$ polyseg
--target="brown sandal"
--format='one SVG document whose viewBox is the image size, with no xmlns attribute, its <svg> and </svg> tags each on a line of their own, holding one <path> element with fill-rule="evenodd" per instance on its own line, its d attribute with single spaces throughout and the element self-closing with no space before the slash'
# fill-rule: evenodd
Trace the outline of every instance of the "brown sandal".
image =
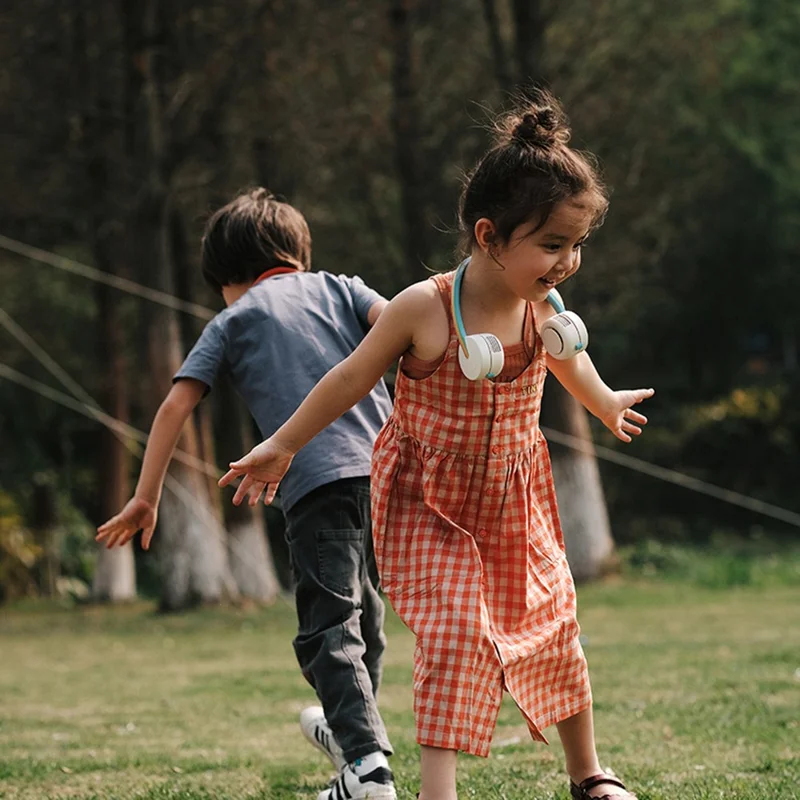
<svg viewBox="0 0 800 800">
<path fill-rule="evenodd" d="M 572 800 L 637 800 L 636 795 L 630 793 L 622 782 L 617 778 L 610 774 L 601 773 L 590 777 L 584 780 L 579 784 L 570 781 L 570 789 Z M 592 796 L 588 791 L 604 783 L 611 784 L 620 788 L 623 790 L 623 794 L 617 793 Z"/>
</svg>

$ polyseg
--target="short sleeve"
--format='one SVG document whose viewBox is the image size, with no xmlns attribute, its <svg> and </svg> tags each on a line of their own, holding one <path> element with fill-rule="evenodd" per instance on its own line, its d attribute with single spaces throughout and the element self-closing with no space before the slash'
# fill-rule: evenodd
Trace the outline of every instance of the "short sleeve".
<svg viewBox="0 0 800 800">
<path fill-rule="evenodd" d="M 361 278 L 357 276 L 350 277 L 342 276 L 346 282 L 350 290 L 353 299 L 355 311 L 365 328 L 369 328 L 368 321 L 368 313 L 374 304 L 384 299 L 378 292 L 367 286 Z"/>
<path fill-rule="evenodd" d="M 199 380 L 211 389 L 225 359 L 226 343 L 224 332 L 217 319 L 213 319 L 206 327 L 178 371 L 173 377 L 173 382 L 189 378 Z"/>
</svg>

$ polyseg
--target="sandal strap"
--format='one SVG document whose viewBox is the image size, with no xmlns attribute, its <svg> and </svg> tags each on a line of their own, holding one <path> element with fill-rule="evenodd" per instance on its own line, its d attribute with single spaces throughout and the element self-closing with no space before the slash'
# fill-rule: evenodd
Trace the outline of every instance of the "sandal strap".
<svg viewBox="0 0 800 800">
<path fill-rule="evenodd" d="M 577 785 L 582 797 L 589 798 L 588 791 L 604 783 L 616 786 L 627 792 L 627 788 L 624 783 L 612 775 L 601 773 L 587 778 Z M 593 798 L 590 800 L 601 800 L 598 798 Z"/>
</svg>

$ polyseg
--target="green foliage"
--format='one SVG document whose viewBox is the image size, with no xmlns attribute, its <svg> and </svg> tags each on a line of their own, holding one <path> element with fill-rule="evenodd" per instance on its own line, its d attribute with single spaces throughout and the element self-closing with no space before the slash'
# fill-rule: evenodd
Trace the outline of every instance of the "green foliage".
<svg viewBox="0 0 800 800">
<path fill-rule="evenodd" d="M 6 601 L 33 594 L 36 588 L 31 571 L 36 564 L 41 554 L 41 548 L 35 543 L 32 533 L 24 527 L 21 515 L 15 501 L 6 493 L 0 491 L 0 602 Z"/>
<path fill-rule="evenodd" d="M 675 582 L 680 582 L 712 589 L 726 589 L 745 586 L 765 588 L 784 585 L 800 587 L 800 549 L 779 540 L 744 540 L 732 534 L 718 531 L 710 537 L 708 544 L 701 548 L 649 539 L 622 549 L 620 553 L 624 572 L 632 576 Z"/>
<path fill-rule="evenodd" d="M 708 483 L 776 505 L 800 512 L 794 502 L 797 464 L 800 457 L 800 413 L 794 400 L 796 391 L 783 384 L 735 389 L 720 398 L 707 403 L 687 405 L 672 417 L 670 427 L 655 425 L 636 445 L 636 456 L 661 465 L 667 465 Z M 659 538 L 667 542 L 693 540 L 708 543 L 719 529 L 727 529 L 734 536 L 759 537 L 765 530 L 775 535 L 796 538 L 796 530 L 787 524 L 684 488 L 669 485 L 619 467 L 605 466 L 604 471 L 616 537 L 623 542 Z"/>
<path fill-rule="evenodd" d="M 61 532 L 60 547 L 61 574 L 66 577 L 74 578 L 91 585 L 95 565 L 97 546 L 94 540 L 96 532 L 95 528 L 81 511 L 71 503 L 68 495 L 62 493 L 59 498 L 59 528 Z"/>
</svg>

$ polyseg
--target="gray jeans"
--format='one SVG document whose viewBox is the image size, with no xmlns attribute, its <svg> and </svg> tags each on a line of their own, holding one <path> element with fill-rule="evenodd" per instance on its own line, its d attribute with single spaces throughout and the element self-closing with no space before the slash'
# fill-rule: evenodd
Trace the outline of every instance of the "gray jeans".
<svg viewBox="0 0 800 800">
<path fill-rule="evenodd" d="M 286 514 L 286 531 L 295 582 L 298 634 L 294 641 L 296 656 L 305 677 L 315 689 L 333 732 L 348 762 L 376 751 L 393 752 L 377 707 L 376 697 L 381 677 L 381 662 L 386 640 L 383 632 L 384 604 L 378 592 L 378 577 L 371 534 L 369 478 L 340 479 L 316 489 L 295 504 Z"/>
</svg>

